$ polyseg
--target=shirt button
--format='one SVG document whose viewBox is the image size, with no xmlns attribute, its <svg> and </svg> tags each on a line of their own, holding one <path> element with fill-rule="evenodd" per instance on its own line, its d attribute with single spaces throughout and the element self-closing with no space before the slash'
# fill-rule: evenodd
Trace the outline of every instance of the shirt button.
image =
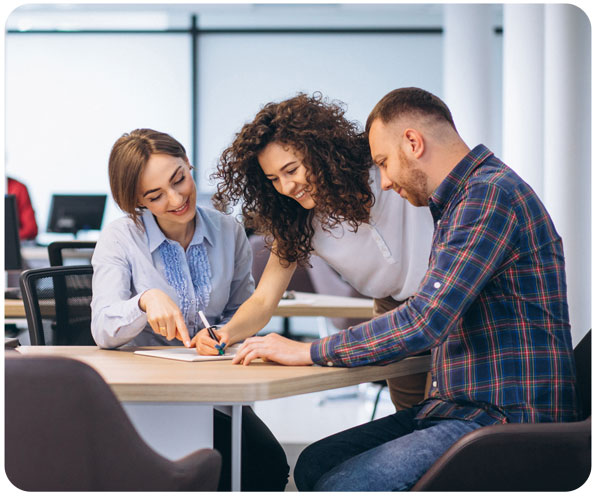
<svg viewBox="0 0 600 497">
<path fill-rule="evenodd" d="M 437 388 L 437 381 L 433 381 L 432 383 L 432 387 Z"/>
<path fill-rule="evenodd" d="M 439 227 L 441 220 L 437 220 L 436 223 L 437 227 L 438 225 Z"/>
<path fill-rule="evenodd" d="M 439 282 L 435 282 L 433 285 L 435 289 L 439 289 L 441 287 L 441 283 Z"/>
<path fill-rule="evenodd" d="M 333 366 L 333 363 L 330 361 L 328 361 L 327 364 L 327 366 L 331 366 L 329 367 Z"/>
</svg>

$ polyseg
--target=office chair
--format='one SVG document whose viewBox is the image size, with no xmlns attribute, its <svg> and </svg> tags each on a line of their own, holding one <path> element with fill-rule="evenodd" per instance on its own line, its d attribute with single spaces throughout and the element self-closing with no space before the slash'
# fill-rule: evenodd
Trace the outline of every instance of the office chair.
<svg viewBox="0 0 600 497">
<path fill-rule="evenodd" d="M 51 242 L 48 246 L 48 253 L 50 266 L 61 266 L 65 265 L 64 251 L 74 251 L 81 252 L 81 257 L 89 259 L 96 245 L 96 241 L 84 241 L 70 240 L 68 241 L 59 241 Z"/>
<path fill-rule="evenodd" d="M 169 460 L 156 453 L 141 439 L 113 392 L 97 372 L 85 363 L 70 358 L 23 356 L 16 352 L 8 352 L 5 361 L 5 471 L 12 484 L 24 491 L 217 491 L 222 456 L 214 449 L 200 449 L 176 461 Z"/>
<path fill-rule="evenodd" d="M 464 436 L 444 453 L 413 487 L 411 491 L 572 491 L 584 484 L 591 472 L 591 329 L 575 349 L 575 359 L 577 371 L 577 387 L 582 421 L 565 423 L 526 423 L 485 426 Z"/>
<path fill-rule="evenodd" d="M 20 286 L 23 298 L 29 332 L 32 345 L 95 345 L 91 332 L 91 311 L 90 307 L 92 296 L 92 276 L 93 270 L 91 264 L 81 266 L 60 266 L 25 270 L 20 277 Z M 43 327 L 46 322 L 46 331 Z"/>
</svg>

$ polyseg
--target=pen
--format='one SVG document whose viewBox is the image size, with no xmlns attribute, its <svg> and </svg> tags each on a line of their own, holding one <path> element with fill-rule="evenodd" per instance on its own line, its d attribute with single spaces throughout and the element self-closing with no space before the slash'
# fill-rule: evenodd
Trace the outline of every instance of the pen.
<svg viewBox="0 0 600 497">
<path fill-rule="evenodd" d="M 214 332 L 215 328 L 214 326 L 211 326 L 207 319 L 202 310 L 201 309 L 198 313 L 202 321 L 210 336 L 214 341 L 219 342 L 219 339 Z M 219 351 L 219 355 L 223 355 L 226 344 L 222 344 L 218 343 L 215 347 Z"/>
</svg>

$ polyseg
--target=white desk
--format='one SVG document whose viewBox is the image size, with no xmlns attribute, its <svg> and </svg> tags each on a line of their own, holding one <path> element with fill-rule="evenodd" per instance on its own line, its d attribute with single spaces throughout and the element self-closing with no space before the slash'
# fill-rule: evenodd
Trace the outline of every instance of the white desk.
<svg viewBox="0 0 600 497">
<path fill-rule="evenodd" d="M 366 298 L 359 298 L 335 296 L 320 294 L 300 292 L 295 292 L 295 298 L 287 300 L 280 300 L 278 307 L 274 314 L 276 316 L 290 317 L 307 316 L 318 316 L 334 318 L 362 318 L 367 320 L 373 318 L 373 300 Z"/>
<path fill-rule="evenodd" d="M 371 299 L 331 296 L 327 295 L 296 292 L 296 299 L 286 300 L 281 300 L 274 315 L 291 317 L 298 316 L 320 316 L 329 317 L 362 318 L 369 320 L 372 316 L 373 301 Z M 15 299 L 6 299 L 4 305 L 6 318 L 26 318 L 23 302 Z"/>
<path fill-rule="evenodd" d="M 378 380 L 428 371 L 430 366 L 430 356 L 413 357 L 385 366 L 371 366 L 352 368 L 341 368 L 313 366 L 303 367 L 292 367 L 256 361 L 247 366 L 232 365 L 230 360 L 191 363 L 141 356 L 131 352 L 136 349 L 120 350 L 103 350 L 93 346 L 22 346 L 17 349 L 20 353 L 65 356 L 80 360 L 90 365 L 101 375 L 121 401 L 143 419 L 155 420 L 154 425 L 173 419 L 190 419 L 189 414 L 200 407 L 212 410 L 212 406 L 221 405 L 231 407 L 232 423 L 232 490 L 240 489 L 241 451 L 241 407 L 259 400 L 266 400 L 343 387 Z M 194 430 L 186 430 L 186 438 L 195 436 L 196 429 L 202 427 L 207 433 L 212 433 L 212 417 L 210 423 L 194 423 Z M 200 440 L 195 449 L 204 446 Z"/>
</svg>

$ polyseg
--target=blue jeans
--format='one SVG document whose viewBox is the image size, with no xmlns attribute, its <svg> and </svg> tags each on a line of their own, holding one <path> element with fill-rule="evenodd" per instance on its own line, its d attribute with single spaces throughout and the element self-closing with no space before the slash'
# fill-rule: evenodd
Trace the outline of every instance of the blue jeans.
<svg viewBox="0 0 600 497">
<path fill-rule="evenodd" d="M 480 427 L 476 422 L 450 419 L 416 420 L 415 416 L 420 408 L 413 407 L 394 414 L 344 431 L 326 438 L 308 446 L 300 455 L 294 473 L 296 487 L 301 491 L 394 491 L 409 490 L 418 480 L 449 447 L 462 436 Z"/>
</svg>

